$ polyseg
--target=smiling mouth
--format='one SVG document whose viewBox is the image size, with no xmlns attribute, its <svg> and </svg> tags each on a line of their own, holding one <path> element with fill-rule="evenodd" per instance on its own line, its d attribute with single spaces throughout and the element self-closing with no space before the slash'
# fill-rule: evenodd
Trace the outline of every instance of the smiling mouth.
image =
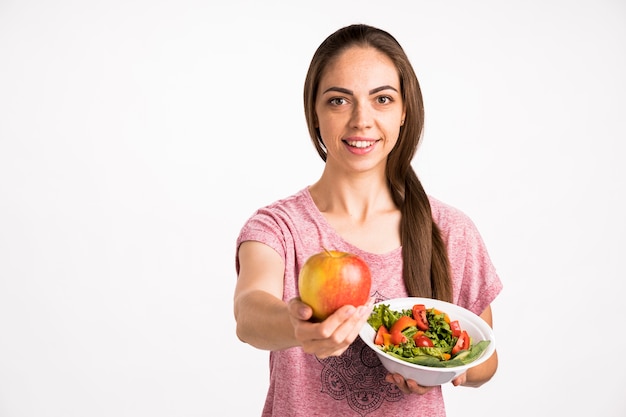
<svg viewBox="0 0 626 417">
<path fill-rule="evenodd" d="M 377 141 L 370 140 L 364 141 L 366 140 L 343 140 L 345 141 L 343 142 L 352 147 L 358 148 L 362 148 L 361 149 L 373 146 L 376 142 Z"/>
</svg>

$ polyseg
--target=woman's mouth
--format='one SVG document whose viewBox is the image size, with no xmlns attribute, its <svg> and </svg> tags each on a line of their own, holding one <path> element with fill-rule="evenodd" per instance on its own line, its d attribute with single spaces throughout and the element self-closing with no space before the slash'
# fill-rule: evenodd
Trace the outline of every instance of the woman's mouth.
<svg viewBox="0 0 626 417">
<path fill-rule="evenodd" d="M 344 144 L 345 143 L 349 146 L 362 149 L 367 148 L 373 146 L 376 142 L 376 140 L 344 140 Z"/>
</svg>

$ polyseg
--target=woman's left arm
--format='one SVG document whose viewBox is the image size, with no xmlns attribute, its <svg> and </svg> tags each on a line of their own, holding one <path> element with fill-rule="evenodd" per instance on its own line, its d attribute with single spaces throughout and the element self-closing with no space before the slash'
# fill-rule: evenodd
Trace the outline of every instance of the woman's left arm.
<svg viewBox="0 0 626 417">
<path fill-rule="evenodd" d="M 496 371 L 498 366 L 498 360 L 497 351 L 495 351 L 490 358 L 481 364 L 469 369 L 467 372 L 454 379 L 452 382 L 453 385 L 458 386 L 460 385 L 472 387 L 478 387 L 489 381 L 492 378 Z M 489 305 L 480 316 L 484 320 L 493 328 L 492 310 Z"/>
</svg>

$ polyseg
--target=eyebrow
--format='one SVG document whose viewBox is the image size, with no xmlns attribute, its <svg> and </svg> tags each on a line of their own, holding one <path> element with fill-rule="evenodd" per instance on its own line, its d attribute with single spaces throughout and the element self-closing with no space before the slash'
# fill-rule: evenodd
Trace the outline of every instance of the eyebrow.
<svg viewBox="0 0 626 417">
<path fill-rule="evenodd" d="M 350 95 L 354 94 L 352 90 L 347 89 L 339 87 L 331 87 L 324 91 L 324 94 L 333 91 L 342 93 Z M 373 89 L 369 91 L 370 96 L 371 95 L 377 93 L 381 91 L 389 89 L 397 92 L 399 91 L 395 88 L 389 85 L 385 85 Z"/>
</svg>

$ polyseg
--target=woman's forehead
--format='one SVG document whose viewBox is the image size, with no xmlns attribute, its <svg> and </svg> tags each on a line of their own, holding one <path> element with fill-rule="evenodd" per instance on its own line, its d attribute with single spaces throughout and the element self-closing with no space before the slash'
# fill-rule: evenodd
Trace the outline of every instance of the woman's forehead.
<svg viewBox="0 0 626 417">
<path fill-rule="evenodd" d="M 354 86 L 360 86 L 368 89 L 375 88 L 381 85 L 391 85 L 399 89 L 400 85 L 400 80 L 398 72 L 393 62 L 387 55 L 372 47 L 353 46 L 343 51 L 329 63 L 323 72 L 320 82 L 320 90 L 323 90 L 325 86 L 337 84 L 347 88 L 351 85 Z"/>
</svg>

